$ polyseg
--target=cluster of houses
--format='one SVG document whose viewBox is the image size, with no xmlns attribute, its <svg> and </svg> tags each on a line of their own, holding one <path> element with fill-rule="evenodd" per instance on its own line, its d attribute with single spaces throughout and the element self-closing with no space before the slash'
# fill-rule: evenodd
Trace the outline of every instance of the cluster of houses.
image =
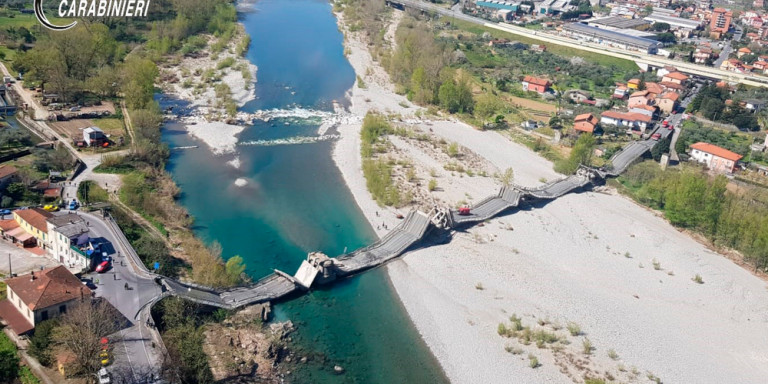
<svg viewBox="0 0 768 384">
<path fill-rule="evenodd" d="M 38 323 L 66 313 L 69 308 L 92 296 L 92 291 L 71 271 L 83 271 L 92 269 L 97 263 L 102 261 L 99 251 L 106 241 L 91 234 L 88 221 L 76 213 L 62 213 L 57 215 L 39 208 L 17 209 L 12 212 L 12 218 L 0 220 L 0 235 L 4 240 L 22 247 L 34 247 L 56 260 L 60 265 L 22 275 L 13 275 L 4 281 L 7 287 L 6 299 L 0 301 L 0 319 L 18 335 L 23 335 L 33 330 Z"/>
<path fill-rule="evenodd" d="M 620 127 L 626 127 L 629 133 L 641 135 L 650 127 L 659 114 L 670 114 L 678 107 L 680 98 L 686 88 L 688 76 L 671 68 L 665 68 L 660 70 L 662 78 L 661 82 L 643 82 L 639 79 L 631 79 L 625 84 L 617 84 L 612 98 L 628 101 L 626 110 L 611 110 L 601 113 L 600 123 Z"/>
<path fill-rule="evenodd" d="M 65 213 L 56 215 L 40 208 L 27 208 L 12 211 L 12 218 L 0 220 L 0 235 L 3 239 L 21 247 L 30 248 L 40 248 L 56 261 L 74 270 L 86 270 L 92 268 L 99 258 L 92 256 L 98 243 L 91 234 L 87 221 L 75 213 Z"/>
</svg>

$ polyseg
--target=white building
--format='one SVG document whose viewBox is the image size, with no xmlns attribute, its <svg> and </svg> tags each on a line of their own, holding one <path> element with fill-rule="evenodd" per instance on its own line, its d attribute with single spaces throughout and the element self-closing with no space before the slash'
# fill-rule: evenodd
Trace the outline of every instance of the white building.
<svg viewBox="0 0 768 384">
<path fill-rule="evenodd" d="M 71 268 L 76 267 L 80 267 L 84 269 L 89 268 L 91 259 L 87 254 L 78 247 L 78 245 L 88 245 L 90 240 L 89 229 L 84 219 L 78 215 L 71 213 L 52 217 L 47 219 L 48 227 L 49 250 L 55 260 Z"/>
</svg>

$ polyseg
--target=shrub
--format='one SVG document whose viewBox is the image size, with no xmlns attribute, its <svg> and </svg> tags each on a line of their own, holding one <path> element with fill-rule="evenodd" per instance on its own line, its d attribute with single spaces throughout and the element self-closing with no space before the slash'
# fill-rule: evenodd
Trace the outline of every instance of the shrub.
<svg viewBox="0 0 768 384">
<path fill-rule="evenodd" d="M 428 190 L 431 192 L 436 190 L 437 186 L 437 180 L 435 179 L 431 179 L 428 184 Z"/>
<path fill-rule="evenodd" d="M 567 325 L 567 328 L 569 332 L 572 336 L 579 336 L 582 332 L 580 327 L 577 323 L 573 322 L 569 322 Z"/>
<path fill-rule="evenodd" d="M 531 354 L 530 353 L 528 357 L 529 359 L 529 366 L 534 369 L 540 366 L 540 364 L 537 357 L 535 355 Z"/>
<path fill-rule="evenodd" d="M 584 338 L 582 342 L 582 348 L 583 346 L 582 352 L 586 355 L 591 355 L 592 352 L 594 348 L 591 342 L 588 338 Z"/>
<path fill-rule="evenodd" d="M 618 355 L 614 349 L 609 349 L 607 352 L 608 357 L 612 359 L 613 360 L 617 360 L 619 356 Z"/>
<path fill-rule="evenodd" d="M 696 282 L 698 284 L 703 284 L 704 282 L 702 277 L 698 274 L 696 274 L 692 279 L 692 281 Z"/>
</svg>

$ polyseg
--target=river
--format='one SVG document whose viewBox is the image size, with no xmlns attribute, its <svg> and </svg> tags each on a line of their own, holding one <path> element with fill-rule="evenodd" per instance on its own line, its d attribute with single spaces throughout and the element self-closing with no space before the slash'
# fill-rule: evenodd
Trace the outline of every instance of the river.
<svg viewBox="0 0 768 384">
<path fill-rule="evenodd" d="M 198 149 L 174 151 L 167 168 L 182 191 L 180 202 L 196 218 L 194 232 L 209 244 L 217 240 L 222 246 L 224 257 L 242 255 L 247 265 L 247 273 L 256 280 L 276 268 L 292 274 L 309 251 L 321 251 L 334 256 L 374 242 L 375 235 L 354 201 L 331 157 L 333 141 L 326 141 L 296 145 L 258 146 L 238 146 L 239 168 L 227 163 L 233 156 L 215 156 L 179 126 L 168 123 L 163 131 L 164 140 L 171 146 L 201 145 Z M 275 306 L 276 320 L 292 320 L 298 329 L 293 339 L 299 355 L 312 357 L 309 363 L 294 366 L 290 381 L 302 383 L 439 383 L 448 381 L 409 319 L 390 284 L 385 269 L 380 268 Z M 239 14 L 252 40 L 247 58 L 258 66 L 257 99 L 241 108 L 248 112 L 275 108 L 288 110 L 298 108 L 331 111 L 333 101 L 343 102 L 345 92 L 354 84 L 355 74 L 343 54 L 343 36 L 338 30 L 329 2 L 321 0 L 263 0 L 256 3 L 253 11 Z M 240 136 L 240 143 L 317 135 L 317 121 L 302 119 L 285 119 L 249 126 Z M 341 376 L 333 374 L 333 365 L 341 365 L 347 371 Z M 235 186 L 235 179 L 247 180 L 246 186 Z"/>
</svg>

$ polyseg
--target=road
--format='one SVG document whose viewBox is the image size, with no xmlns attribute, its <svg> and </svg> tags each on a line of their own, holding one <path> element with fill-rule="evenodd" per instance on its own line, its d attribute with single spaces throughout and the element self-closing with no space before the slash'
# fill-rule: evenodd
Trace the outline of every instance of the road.
<svg viewBox="0 0 768 384">
<path fill-rule="evenodd" d="M 736 31 L 732 40 L 729 40 L 722 49 L 717 60 L 713 63 L 713 67 L 720 68 L 723 62 L 728 59 L 733 50 L 732 46 L 732 42 L 737 42 L 741 40 L 743 34 L 743 30 L 740 26 L 735 26 Z"/>
<path fill-rule="evenodd" d="M 744 74 L 726 71 L 693 63 L 672 60 L 661 57 L 633 51 L 627 51 L 569 38 L 541 31 L 535 31 L 520 27 L 501 23 L 489 23 L 488 21 L 418 0 L 390 0 L 409 7 L 481 25 L 490 28 L 549 43 L 632 61 L 640 64 L 649 65 L 659 68 L 666 66 L 673 66 L 682 72 L 715 79 L 720 79 L 752 86 L 768 87 L 768 77 L 752 74 Z"/>
<path fill-rule="evenodd" d="M 669 122 L 670 126 L 674 127 L 674 133 L 670 145 L 670 160 L 679 162 L 679 156 L 675 148 L 676 143 L 682 130 L 683 112 L 698 93 L 703 86 L 700 84 L 696 84 L 689 94 L 680 102 L 679 113 L 672 115 L 667 118 Z"/>
<path fill-rule="evenodd" d="M 113 248 L 108 254 L 114 260 L 112 269 L 103 274 L 91 273 L 83 276 L 92 280 L 96 286 L 96 296 L 106 298 L 131 323 L 130 327 L 123 329 L 112 337 L 114 341 L 114 363 L 108 370 L 128 383 L 150 383 L 156 381 L 151 378 L 158 373 L 162 363 L 161 344 L 156 330 L 147 325 L 149 317 L 149 305 L 162 295 L 162 289 L 151 276 L 137 266 L 130 256 L 132 249 L 128 249 L 118 236 L 100 215 L 78 212 L 87 222 L 94 237 L 102 237 L 111 243 Z M 131 289 L 125 289 L 126 283 Z"/>
</svg>

